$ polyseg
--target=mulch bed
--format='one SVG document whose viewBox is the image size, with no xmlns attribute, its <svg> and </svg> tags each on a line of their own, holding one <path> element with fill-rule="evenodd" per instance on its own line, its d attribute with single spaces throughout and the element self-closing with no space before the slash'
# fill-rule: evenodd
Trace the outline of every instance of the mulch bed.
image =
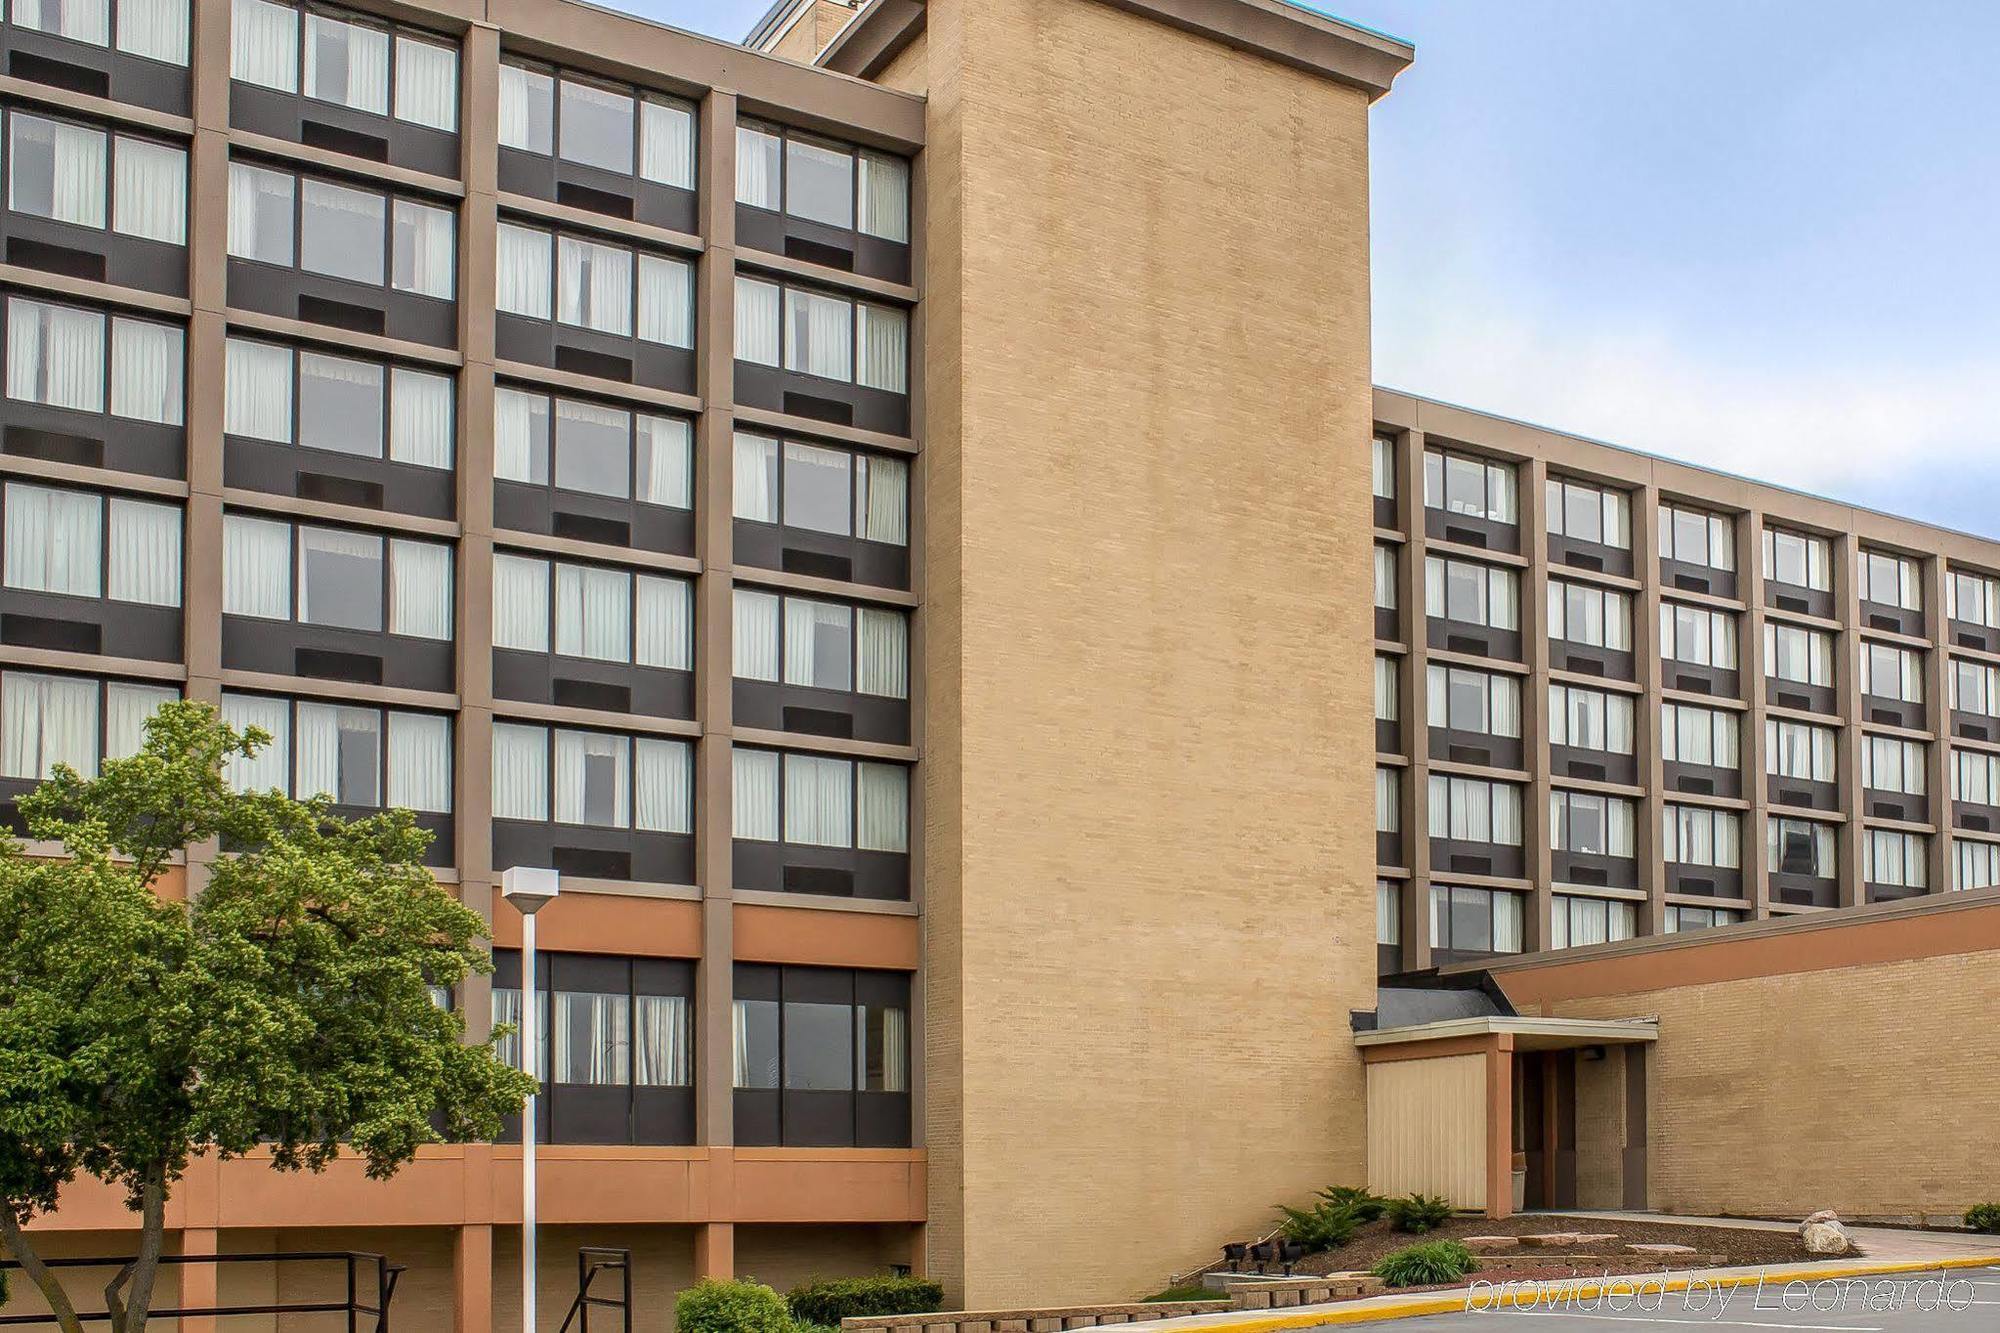
<svg viewBox="0 0 2000 1333">
<path fill-rule="evenodd" d="M 1365 1270 L 1390 1253 L 1424 1241 L 1482 1235 L 1514 1235 L 1557 1232 L 1617 1234 L 1618 1243 L 1586 1247 L 1592 1253 L 1618 1255 L 1626 1244 L 1675 1244 L 1692 1246 L 1701 1256 L 1722 1255 L 1727 1267 L 1804 1262 L 1812 1258 L 1795 1231 L 1704 1226 L 1664 1221 L 1614 1221 L 1581 1216 L 1519 1216 L 1499 1221 L 1477 1217 L 1454 1217 L 1429 1233 L 1415 1235 L 1394 1231 L 1385 1219 L 1364 1225 L 1339 1249 L 1308 1257 L 1294 1267 L 1296 1276 Z M 1506 1277 L 1568 1277 L 1573 1269 L 1553 1250 L 1546 1272 L 1509 1268 Z"/>
</svg>

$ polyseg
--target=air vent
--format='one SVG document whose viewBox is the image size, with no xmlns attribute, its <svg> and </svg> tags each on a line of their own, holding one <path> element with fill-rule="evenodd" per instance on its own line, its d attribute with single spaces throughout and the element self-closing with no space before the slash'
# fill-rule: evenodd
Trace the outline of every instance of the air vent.
<svg viewBox="0 0 2000 1333">
<path fill-rule="evenodd" d="M 629 220 L 634 216 L 634 205 L 631 198 L 612 192 L 566 181 L 557 183 L 556 197 L 558 202 L 564 205 Z"/>
<path fill-rule="evenodd" d="M 1778 800 L 1782 803 L 1805 807 L 1814 805 L 1813 794 L 1809 788 L 1788 786 L 1779 788 Z"/>
<path fill-rule="evenodd" d="M 1893 801 L 1878 801 L 1871 802 L 1871 810 L 1873 815 L 1878 818 L 1895 819 L 1903 819 L 1905 815 L 1900 803 Z"/>
<path fill-rule="evenodd" d="M 384 490 L 382 484 L 302 470 L 294 475 L 294 494 L 303 499 L 377 509 L 384 508 Z"/>
<path fill-rule="evenodd" d="M 1447 647 L 1451 651 L 1473 655 L 1484 655 L 1487 651 L 1485 640 L 1468 635 L 1450 634 L 1447 638 Z"/>
<path fill-rule="evenodd" d="M 1780 886 L 1778 890 L 1778 900 L 1789 905 L 1813 905 L 1815 896 L 1811 889 L 1795 886 Z"/>
<path fill-rule="evenodd" d="M 1716 889 L 1715 881 L 1707 878 L 1682 876 L 1674 884 L 1675 891 L 1686 894 L 1714 896 Z"/>
<path fill-rule="evenodd" d="M 1450 857 L 1451 869 L 1459 873 L 1490 874 L 1492 870 L 1492 858 L 1487 856 L 1453 853 Z"/>
<path fill-rule="evenodd" d="M 1604 869 L 1594 866 L 1573 864 L 1569 868 L 1568 877 L 1573 884 L 1603 886 L 1608 884 L 1608 874 Z"/>
<path fill-rule="evenodd" d="M 830 737 L 852 738 L 854 721 L 850 715 L 835 711 L 815 708 L 786 706 L 783 710 L 783 728 L 787 731 Z"/>
<path fill-rule="evenodd" d="M 631 857 L 629 852 L 564 846 L 556 846 L 551 848 L 551 860 L 553 868 L 566 875 L 588 878 L 627 880 L 631 879 Z"/>
<path fill-rule="evenodd" d="M 1965 738 L 1985 741 L 1991 739 L 1989 727 L 1983 723 L 1960 720 L 1956 728 L 1959 735 Z"/>
<path fill-rule="evenodd" d="M 851 425 L 853 420 L 853 407 L 848 403 L 816 395 L 792 391 L 784 393 L 783 410 L 792 415 L 843 425 Z"/>
<path fill-rule="evenodd" d="M 303 144 L 379 162 L 387 162 L 389 158 L 389 144 L 386 138 L 318 121 L 306 116 L 301 119 L 299 137 Z"/>
<path fill-rule="evenodd" d="M 1979 633 L 1962 631 L 1957 634 L 1956 639 L 1959 646 L 1982 650 L 1986 650 L 1987 646 L 1986 636 Z"/>
<path fill-rule="evenodd" d="M 1593 657 L 1572 650 L 1566 653 L 1565 668 L 1574 673 L 1602 677 L 1607 674 L 1605 663 Z"/>
<path fill-rule="evenodd" d="M 1563 558 L 1565 563 L 1573 567 L 1600 572 L 1604 569 L 1604 561 L 1600 556 L 1573 550 L 1566 552 Z"/>
<path fill-rule="evenodd" d="M 95 654 L 101 652 L 101 627 L 94 623 L 40 616 L 10 613 L 0 617 L 0 640 L 13 646 Z"/>
<path fill-rule="evenodd" d="M 1488 537 L 1485 532 L 1475 529 L 1448 524 L 1445 529 L 1445 539 L 1463 545 L 1484 548 L 1488 546 Z"/>
<path fill-rule="evenodd" d="M 1899 710 L 1891 708 L 1870 708 L 1870 720 L 1880 724 L 1898 726 L 1902 724 L 1902 716 Z"/>
<path fill-rule="evenodd" d="M 1901 631 L 1901 622 L 1898 617 L 1876 613 L 1871 613 L 1869 619 L 1871 627 L 1882 630 L 1897 632 Z"/>
<path fill-rule="evenodd" d="M 633 378 L 633 364 L 630 359 L 558 342 L 554 350 L 554 365 L 559 370 L 629 383 Z"/>
<path fill-rule="evenodd" d="M 295 673 L 302 676 L 364 684 L 382 684 L 383 662 L 380 656 L 313 648 L 295 649 Z"/>
<path fill-rule="evenodd" d="M 551 519 L 552 536 L 623 546 L 630 546 L 630 523 L 618 520 L 557 509 L 553 511 Z"/>
<path fill-rule="evenodd" d="M 850 558 L 789 546 L 782 549 L 780 568 L 785 572 L 852 582 L 852 562 Z"/>
<path fill-rule="evenodd" d="M 1575 759 L 1569 759 L 1566 764 L 1567 776 L 1579 779 L 1601 781 L 1607 778 L 1607 769 L 1605 764 Z"/>
<path fill-rule="evenodd" d="M 1456 744 L 1448 744 L 1448 758 L 1456 762 L 1484 765 L 1491 763 L 1491 752 L 1487 747 Z"/>
<path fill-rule="evenodd" d="M 1785 707 L 1803 710 L 1810 710 L 1813 702 L 1809 696 L 1790 691 L 1779 690 L 1775 692 L 1778 703 Z"/>
<path fill-rule="evenodd" d="M 851 271 L 855 262 L 852 250 L 846 247 L 789 235 L 785 240 L 785 253 L 788 257 L 820 265 Z"/>
<path fill-rule="evenodd" d="M 1966 829 L 1974 831 L 1991 831 L 1991 822 L 1988 816 L 1968 813 L 1961 813 L 1958 820 Z"/>
<path fill-rule="evenodd" d="M 13 51 L 9 56 L 8 71 L 11 76 L 102 98 L 110 95 L 109 75 L 105 72 L 23 51 Z"/>
<path fill-rule="evenodd" d="M 785 891 L 792 892 L 821 894 L 852 897 L 854 893 L 854 871 L 840 868 L 791 865 L 784 866 L 783 883 Z"/>
<path fill-rule="evenodd" d="M 551 681 L 551 702 L 560 706 L 626 713 L 631 712 L 631 690 L 627 687 L 608 683 L 557 676 Z"/>
<path fill-rule="evenodd" d="M 22 426 L 9 425 L 0 439 L 0 447 L 6 454 L 89 467 L 103 467 L 104 442 L 100 439 Z"/>
<path fill-rule="evenodd" d="M 1706 593 L 1710 591 L 1710 581 L 1705 577 L 1680 573 L 1676 573 L 1673 578 L 1674 586 L 1682 590 Z"/>
<path fill-rule="evenodd" d="M 9 264 L 67 276 L 97 281 L 106 280 L 106 259 L 101 255 L 88 251 L 22 237 L 8 239 L 6 251 Z"/>
<path fill-rule="evenodd" d="M 1675 674 L 1675 687 L 1684 692 L 1707 695 L 1713 693 L 1714 687 L 1713 682 L 1701 676 L 1684 671 L 1677 670 Z"/>
<path fill-rule="evenodd" d="M 1677 790 L 1691 794 L 1713 795 L 1715 784 L 1712 779 L 1680 774 L 1675 784 Z"/>
<path fill-rule="evenodd" d="M 1810 604 L 1807 599 L 1790 594 L 1780 593 L 1774 593 L 1774 603 L 1780 609 L 1804 614 L 1810 612 Z"/>
<path fill-rule="evenodd" d="M 357 332 L 382 335 L 387 319 L 383 310 L 317 296 L 301 294 L 297 299 L 297 315 L 299 319 Z"/>
</svg>

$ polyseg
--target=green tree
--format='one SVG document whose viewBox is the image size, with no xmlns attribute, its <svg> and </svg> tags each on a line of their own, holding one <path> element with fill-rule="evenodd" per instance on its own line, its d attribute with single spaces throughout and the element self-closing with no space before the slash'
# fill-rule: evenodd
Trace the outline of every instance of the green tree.
<svg viewBox="0 0 2000 1333">
<path fill-rule="evenodd" d="M 268 1153 L 273 1169 L 319 1171 L 344 1150 L 361 1157 L 371 1178 L 388 1178 L 425 1143 L 489 1140 L 521 1105 L 533 1081 L 495 1058 L 491 1044 L 466 1045 L 461 1018 L 433 1003 L 430 990 L 490 969 L 482 920 L 448 894 L 420 864 L 429 836 L 402 810 L 350 822 L 278 792 L 236 794 L 222 776 L 225 763 L 269 743 L 261 730 L 234 731 L 206 703 L 169 702 L 148 722 L 143 750 L 85 779 L 64 766 L 19 804 L 31 836 L 65 845 L 67 859 L 30 859 L 15 842 L 0 843 L 0 1238 L 70 1333 L 85 1328 L 25 1227 L 81 1172 L 122 1189 L 140 1221 L 138 1256 L 104 1291 L 114 1333 L 142 1333 L 152 1301 L 167 1199 L 193 1156 Z M 159 898 L 152 887 L 180 852 L 218 840 L 224 850 L 193 905 Z"/>
</svg>

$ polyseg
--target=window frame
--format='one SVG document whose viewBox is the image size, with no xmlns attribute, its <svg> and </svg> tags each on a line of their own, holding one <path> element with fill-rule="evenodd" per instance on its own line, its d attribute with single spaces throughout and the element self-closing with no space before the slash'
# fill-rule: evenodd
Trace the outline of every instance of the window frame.
<svg viewBox="0 0 2000 1333">
<path fill-rule="evenodd" d="M 537 148 L 500 141 L 502 149 L 646 184 L 696 194 L 701 178 L 701 115 L 699 105 L 691 99 L 666 91 L 591 74 L 505 51 L 499 63 L 504 68 L 510 67 L 549 80 L 549 150 L 545 153 Z M 563 89 L 565 84 L 621 95 L 631 101 L 631 166 L 623 170 L 563 153 Z M 689 127 L 684 176 L 679 180 L 661 180 L 643 173 L 647 157 L 645 108 L 648 103 L 667 107 L 688 117 Z M 503 72 L 499 83 L 504 90 L 507 81 Z"/>
<path fill-rule="evenodd" d="M 232 518 L 283 526 L 288 530 L 288 615 L 282 619 L 229 609 L 225 565 L 224 614 L 270 623 L 285 623 L 308 628 L 434 643 L 456 643 L 458 550 L 451 542 L 426 539 L 399 531 L 303 521 L 285 516 L 232 507 L 224 511 L 225 545 L 228 522 Z M 370 629 L 306 620 L 302 612 L 305 579 L 303 545 L 307 531 L 371 538 L 381 544 L 381 627 Z M 444 588 L 445 620 L 450 633 L 446 638 L 396 632 L 397 603 L 395 599 L 396 544 L 400 542 L 442 549 L 448 557 Z"/>
<path fill-rule="evenodd" d="M 186 507 L 159 496 L 145 496 L 72 485 L 34 476 L 9 474 L 0 478 L 0 551 L 4 551 L 4 538 L 13 521 L 11 501 L 16 488 L 86 496 L 96 503 L 99 540 L 96 555 L 96 593 L 82 594 L 15 584 L 4 567 L 4 555 L 0 555 L 0 585 L 9 591 L 123 605 L 182 609 L 186 597 L 185 580 Z M 116 502 L 143 505 L 174 514 L 179 562 L 174 572 L 174 599 L 170 602 L 149 602 L 117 597 L 111 591 L 115 529 L 113 507 Z"/>
<path fill-rule="evenodd" d="M 238 166 L 290 179 L 291 217 L 289 263 L 236 252 L 233 237 L 224 236 L 225 260 L 347 284 L 361 289 L 456 306 L 462 277 L 460 216 L 457 205 L 415 193 L 385 189 L 371 183 L 360 183 L 232 153 L 228 161 L 232 176 Z M 378 198 L 382 203 L 382 279 L 379 283 L 307 267 L 303 259 L 306 242 L 304 219 L 306 185 L 315 184 Z M 445 215 L 452 222 L 450 294 L 440 297 L 411 286 L 397 285 L 397 205 L 406 204 Z"/>
<path fill-rule="evenodd" d="M 543 567 L 547 592 L 542 625 L 545 648 L 537 649 L 492 643 L 495 650 L 630 667 L 638 670 L 692 672 L 695 658 L 695 587 L 692 579 L 676 572 L 659 569 L 621 566 L 607 562 L 566 559 L 539 552 L 502 547 L 495 550 L 494 634 L 499 635 L 498 561 L 504 558 L 533 562 Z M 563 568 L 612 573 L 626 578 L 626 651 L 622 659 L 560 652 L 557 647 L 562 611 L 558 571 Z M 684 640 L 680 646 L 683 666 L 639 663 L 641 581 L 650 578 L 681 587 L 686 609 Z"/>
<path fill-rule="evenodd" d="M 495 387 L 496 419 L 495 435 L 497 455 L 499 394 L 503 391 L 542 402 L 546 427 L 545 479 L 539 482 L 500 474 L 496 460 L 495 481 L 509 485 L 590 497 L 599 500 L 640 505 L 682 513 L 693 512 L 694 420 L 678 413 L 606 399 L 557 392 L 544 387 L 501 380 Z M 560 417 L 559 404 L 572 403 L 595 410 L 622 413 L 626 419 L 627 491 L 621 496 L 557 485 Z M 639 433 L 641 418 L 678 424 L 685 444 L 682 466 L 675 476 L 687 479 L 688 505 L 641 498 Z M 531 464 L 534 445 L 529 442 Z"/>
<path fill-rule="evenodd" d="M 91 685 L 95 689 L 96 737 L 90 772 L 81 774 L 86 778 L 98 776 L 107 760 L 130 756 L 110 754 L 110 689 L 118 687 L 155 691 L 165 696 L 160 702 L 184 698 L 184 692 L 174 683 L 156 680 L 100 675 L 6 664 L 0 667 L 0 689 L 7 677 L 25 677 L 36 681 L 55 680 L 68 683 L 81 682 Z M 36 784 L 47 780 L 48 773 L 32 777 L 17 777 L 0 772 L 0 781 Z M 4 736 L 0 736 L 0 756 L 7 751 Z M 4 726 L 4 717 L 0 717 L 0 726 Z"/>
<path fill-rule="evenodd" d="M 495 314 L 584 334 L 691 352 L 699 342 L 695 258 L 684 252 L 625 243 L 623 237 L 616 239 L 503 214 L 497 225 L 501 233 L 510 230 L 539 237 L 546 243 L 548 257 L 547 316 L 499 305 L 496 279 Z M 619 252 L 629 260 L 630 274 L 625 330 L 607 329 L 563 318 L 562 242 Z M 643 267 L 648 259 L 676 266 L 681 275 L 680 290 L 687 338 L 683 343 L 645 336 Z M 500 257 L 496 238 L 496 265 Z"/>
<path fill-rule="evenodd" d="M 285 705 L 287 732 L 283 738 L 287 775 L 285 793 L 293 799 L 310 800 L 315 793 L 299 794 L 299 707 L 305 705 L 370 712 L 376 715 L 380 740 L 377 770 L 378 802 L 372 806 L 331 801 L 335 808 L 372 810 L 417 809 L 391 803 L 391 718 L 401 715 L 444 722 L 445 810 L 422 810 L 418 813 L 452 817 L 456 807 L 458 766 L 456 747 L 458 732 L 456 714 L 411 708 L 395 708 L 363 701 L 240 689 L 224 689 L 223 702 L 238 697 Z M 229 766 L 225 766 L 224 779 L 233 790 L 244 791 L 229 774 Z M 232 766 L 243 761 L 231 760 Z M 332 798 L 339 793 L 325 793 Z"/>
<path fill-rule="evenodd" d="M 910 856 L 915 810 L 914 766 L 894 761 L 767 746 L 735 746 L 732 755 L 746 753 L 777 755 L 779 761 L 775 769 L 776 791 L 773 806 L 778 836 L 772 840 L 744 835 L 732 821 L 731 840 L 773 846 L 815 849 L 821 851 Z M 848 811 L 847 842 L 840 844 L 801 842 L 789 838 L 788 800 L 789 784 L 788 766 L 793 756 L 843 763 L 847 771 Z M 903 773 L 904 811 L 902 849 L 863 847 L 860 842 L 861 804 L 860 767 L 863 763 Z M 736 780 L 732 764 L 732 783 Z"/>
<path fill-rule="evenodd" d="M 908 245 L 915 221 L 912 163 L 902 155 L 873 150 L 758 117 L 743 117 L 737 124 L 739 146 L 745 133 L 760 135 L 777 140 L 776 207 L 771 207 L 743 198 L 741 173 L 731 186 L 735 205 L 869 238 L 889 244 Z M 822 151 L 843 153 L 849 161 L 849 223 L 845 226 L 791 210 L 791 143 L 794 136 Z M 904 180 L 900 238 L 863 228 L 863 161 L 871 158 L 895 162 L 900 166 Z"/>
</svg>

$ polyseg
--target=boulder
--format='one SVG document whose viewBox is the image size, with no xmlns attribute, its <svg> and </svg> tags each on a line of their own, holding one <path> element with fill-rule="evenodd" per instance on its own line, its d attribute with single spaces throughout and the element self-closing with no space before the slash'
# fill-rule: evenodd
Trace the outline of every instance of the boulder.
<svg viewBox="0 0 2000 1333">
<path fill-rule="evenodd" d="M 1576 1246 L 1581 1238 L 1578 1232 L 1567 1232 L 1563 1233 L 1538 1233 L 1524 1234 L 1517 1238 L 1523 1246 L 1531 1248 L 1563 1248 Z"/>
<path fill-rule="evenodd" d="M 1840 1219 L 1834 1210 L 1819 1210 L 1809 1215 L 1803 1219 L 1802 1225 L 1818 1223 L 1838 1223 Z"/>
<path fill-rule="evenodd" d="M 1838 1221 L 1807 1221 L 1801 1225 L 1800 1232 L 1804 1245 L 1810 1253 L 1825 1255 L 1844 1255 L 1854 1252 L 1854 1245 L 1850 1236 Z"/>
</svg>

